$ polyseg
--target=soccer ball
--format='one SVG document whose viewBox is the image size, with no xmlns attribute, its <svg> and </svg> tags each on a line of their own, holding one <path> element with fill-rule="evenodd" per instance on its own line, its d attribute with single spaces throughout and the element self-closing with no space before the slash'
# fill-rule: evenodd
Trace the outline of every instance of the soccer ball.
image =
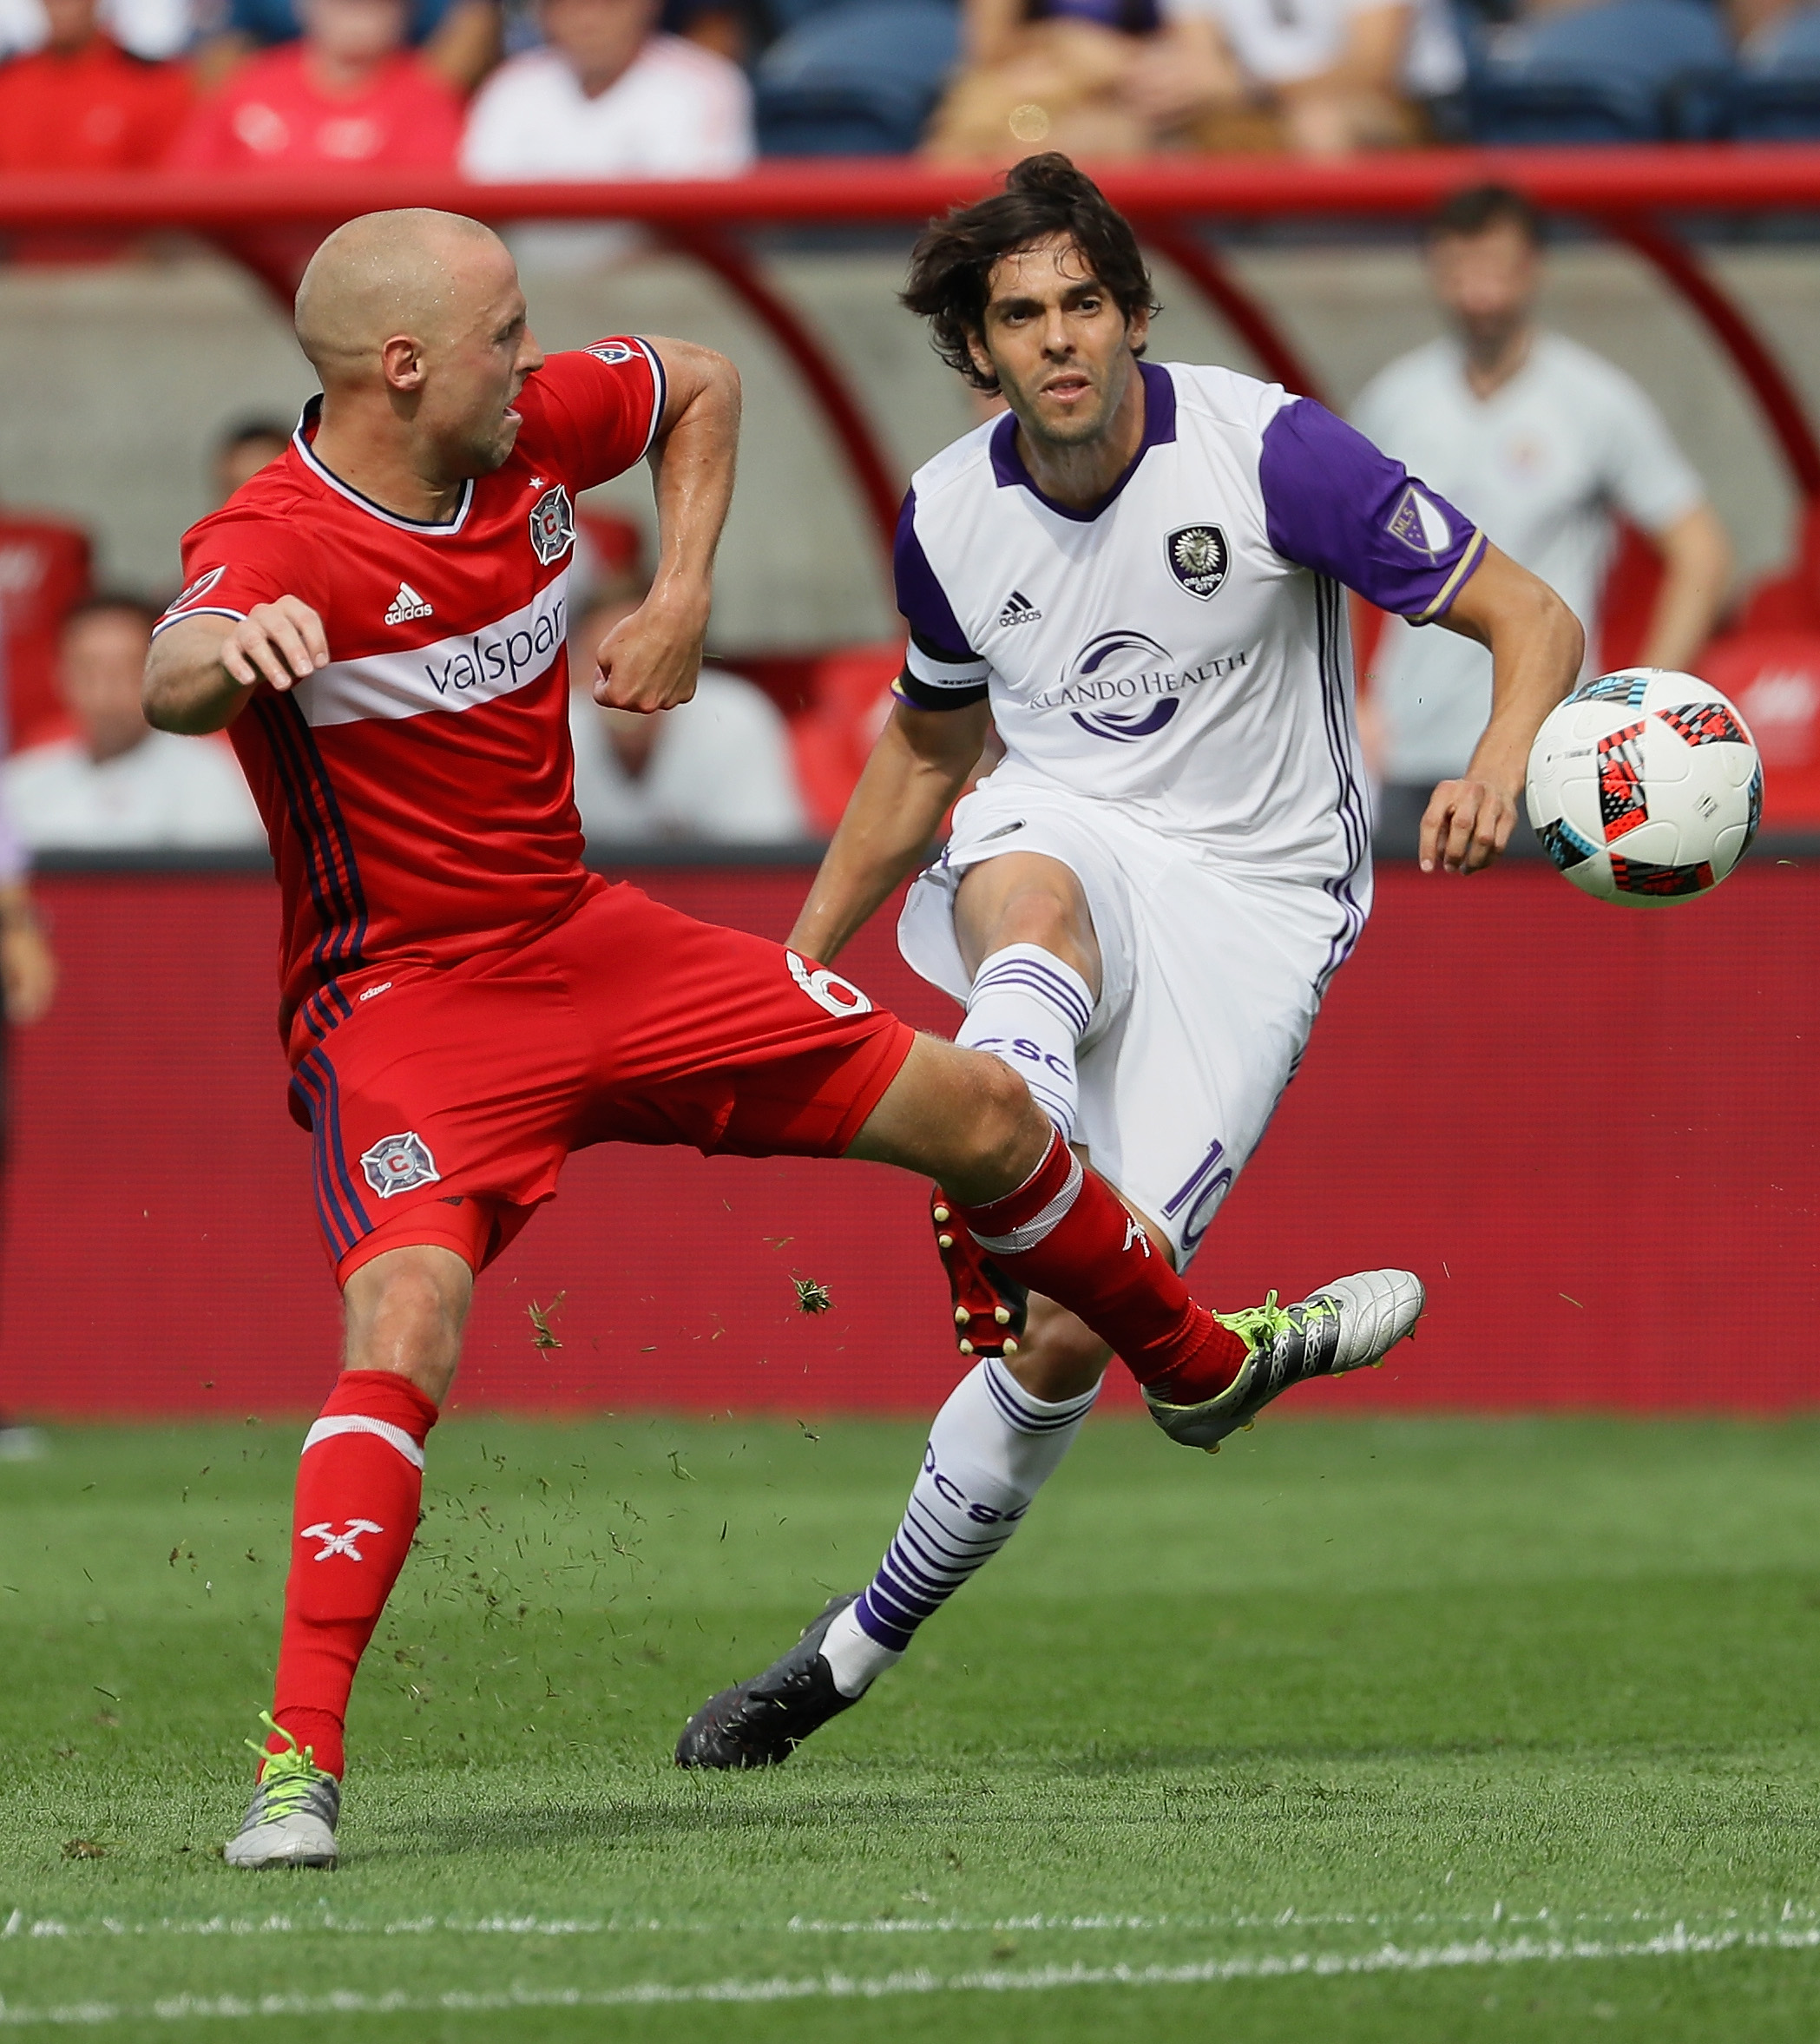
<svg viewBox="0 0 1820 2044">
<path fill-rule="evenodd" d="M 1628 668 L 1577 687 L 1544 721 L 1529 755 L 1527 789 L 1528 815 L 1548 855 L 1568 879 L 1595 898 L 1648 907 L 1708 892 L 1732 871 L 1756 835 L 1762 810 L 1763 772 L 1756 746 L 1741 716 L 1726 697 L 1691 674 L 1652 668 Z"/>
</svg>

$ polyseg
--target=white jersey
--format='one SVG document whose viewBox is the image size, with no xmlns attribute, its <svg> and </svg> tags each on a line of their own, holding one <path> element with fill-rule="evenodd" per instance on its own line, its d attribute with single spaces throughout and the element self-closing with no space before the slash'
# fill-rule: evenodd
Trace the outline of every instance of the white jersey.
<svg viewBox="0 0 1820 2044">
<path fill-rule="evenodd" d="M 1471 391 L 1461 344 L 1449 337 L 1392 362 L 1362 393 L 1353 414 L 1361 430 L 1421 470 L 1481 521 L 1492 542 L 1554 588 L 1587 629 L 1589 661 L 1596 653 L 1598 598 L 1613 547 L 1613 509 L 1653 535 L 1701 503 L 1705 492 L 1656 408 L 1633 380 L 1613 365 L 1564 336 L 1538 333 L 1521 370 L 1484 400 Z M 1380 645 L 1373 685 L 1386 736 L 1386 779 L 1404 783 L 1429 781 L 1463 772 L 1490 710 L 1491 660 L 1483 647 L 1452 634 L 1411 634 L 1393 625 Z"/>
<path fill-rule="evenodd" d="M 1046 499 L 1024 468 L 1009 414 L 981 427 L 918 470 L 899 524 L 897 595 L 912 634 L 898 693 L 914 707 L 956 708 L 987 695 L 1008 755 L 991 783 L 1117 805 L 1132 819 L 1193 841 L 1223 864 L 1323 887 L 1363 914 L 1369 884 L 1368 804 L 1352 711 L 1350 640 L 1341 582 L 1420 623 L 1442 615 L 1483 553 L 1483 538 L 1468 522 L 1320 405 L 1222 368 L 1144 365 L 1144 437 L 1130 467 L 1097 508 L 1081 513 Z"/>
</svg>

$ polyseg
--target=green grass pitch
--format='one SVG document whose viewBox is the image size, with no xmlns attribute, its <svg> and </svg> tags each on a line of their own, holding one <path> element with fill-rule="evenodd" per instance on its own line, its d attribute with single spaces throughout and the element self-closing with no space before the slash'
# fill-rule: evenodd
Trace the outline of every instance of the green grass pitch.
<svg viewBox="0 0 1820 2044">
<path fill-rule="evenodd" d="M 712 1688 L 765 1662 L 835 1588 L 864 1581 L 891 1528 L 922 1436 L 909 1424 L 671 1422 L 642 1416 L 554 1426 L 456 1419 L 433 1437 L 426 1523 L 355 1698 L 343 1865 L 335 1874 L 235 1875 L 215 1855 L 247 1791 L 246 1734 L 267 1692 L 297 1425 L 59 1432 L 47 1460 L 0 1469 L 0 2033 L 411 2043 L 556 2039 L 1296 2040 L 1812 2039 L 1820 2029 L 1820 1423 L 1273 1420 L 1213 1461 L 1173 1449 L 1140 1422 L 1095 1422 L 1005 1555 L 930 1627 L 911 1659 L 786 1767 L 760 1778 L 685 1777 L 667 1759 L 681 1718 Z"/>
</svg>

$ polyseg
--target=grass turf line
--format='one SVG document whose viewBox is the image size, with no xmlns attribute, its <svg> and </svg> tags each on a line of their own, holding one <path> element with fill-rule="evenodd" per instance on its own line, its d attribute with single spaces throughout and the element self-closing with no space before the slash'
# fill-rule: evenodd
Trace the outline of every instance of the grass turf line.
<svg viewBox="0 0 1820 2044">
<path fill-rule="evenodd" d="M 0 1814 L 0 2023 L 89 2004 L 124 2012 L 82 2034 L 435 2040 L 627 2037 L 919 2036 L 964 2017 L 972 2037 L 1189 2037 L 1216 2019 L 1227 2037 L 1810 2036 L 1820 1996 L 1812 1704 L 1820 1660 L 1820 1426 L 1569 1422 L 1273 1424 L 1210 1461 L 1172 1450 L 1141 1423 L 1096 1422 L 1006 1554 L 930 1627 L 905 1666 L 783 1770 L 745 1778 L 683 1776 L 667 1764 L 680 1720 L 712 1687 L 768 1660 L 833 1589 L 864 1581 L 889 1534 L 921 1436 L 901 1425 L 703 1423 L 634 1418 L 555 1429 L 466 1421 L 437 1429 L 421 1539 L 356 1695 L 344 1868 L 333 1875 L 235 1876 L 213 1855 L 247 1792 L 240 1754 L 268 1682 L 297 1427 L 61 1433 L 43 1463 L 0 1466 L 0 1728 L 10 1777 Z M 597 1996 L 785 1983 L 822 1989 L 775 1999 L 594 2006 Z"/>
</svg>

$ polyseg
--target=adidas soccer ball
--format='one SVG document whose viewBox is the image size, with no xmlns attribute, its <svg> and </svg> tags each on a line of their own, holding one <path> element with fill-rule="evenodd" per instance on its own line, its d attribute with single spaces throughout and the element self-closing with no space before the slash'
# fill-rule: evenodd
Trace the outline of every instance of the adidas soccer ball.
<svg viewBox="0 0 1820 2044">
<path fill-rule="evenodd" d="M 1528 816 L 1551 859 L 1574 884 L 1596 898 L 1648 907 L 1708 892 L 1734 869 L 1756 834 L 1762 808 L 1763 775 L 1757 749 L 1741 715 L 1724 695 L 1691 674 L 1633 667 L 1581 685 L 1547 718 L 1535 739 L 1527 768 Z"/>
</svg>

